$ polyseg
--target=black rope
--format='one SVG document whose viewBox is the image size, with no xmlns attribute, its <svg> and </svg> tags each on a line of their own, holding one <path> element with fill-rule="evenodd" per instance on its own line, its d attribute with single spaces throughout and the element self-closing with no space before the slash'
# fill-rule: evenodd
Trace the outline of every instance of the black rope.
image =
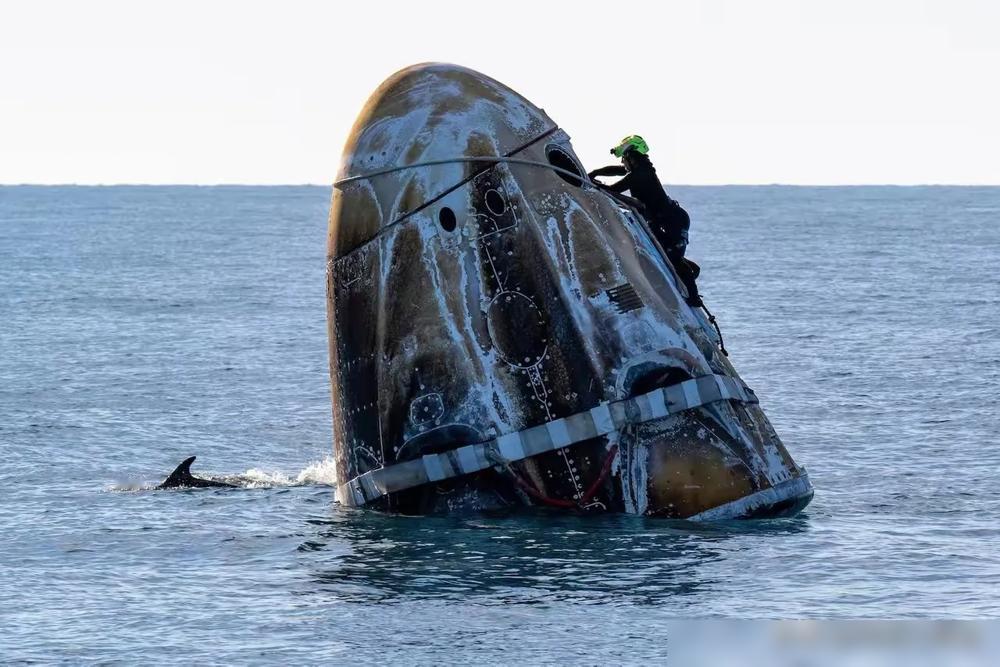
<svg viewBox="0 0 1000 667">
<path fill-rule="evenodd" d="M 702 300 L 701 307 L 708 316 L 709 321 L 714 327 L 717 333 L 719 340 L 719 346 L 722 353 L 728 358 L 729 354 L 725 347 L 723 337 L 719 326 L 715 317 Z"/>
<path fill-rule="evenodd" d="M 471 173 L 454 185 L 449 187 L 430 199 L 426 200 L 415 208 L 402 214 L 390 223 L 382 225 L 373 236 L 359 243 L 354 244 L 351 248 L 337 255 L 336 259 L 340 259 L 352 253 L 383 234 L 389 229 L 403 222 L 418 212 L 434 204 L 471 181 L 478 176 L 502 163 L 504 159 L 508 158 L 551 136 L 559 130 L 559 126 L 553 126 L 539 135 L 501 156 L 490 159 L 477 158 L 478 161 L 485 162 L 484 166 L 473 169 Z M 361 180 L 384 173 L 391 173 L 393 169 L 380 171 L 376 173 L 341 179 L 333 184 L 336 189 L 339 184 Z M 554 171 L 563 171 L 552 165 L 546 165 Z M 420 165 L 407 165 L 402 168 L 413 168 Z"/>
<path fill-rule="evenodd" d="M 616 192 L 606 185 L 600 182 L 595 179 L 591 179 L 591 183 L 610 197 L 634 209 L 645 218 L 645 206 L 638 199 Z"/>
</svg>

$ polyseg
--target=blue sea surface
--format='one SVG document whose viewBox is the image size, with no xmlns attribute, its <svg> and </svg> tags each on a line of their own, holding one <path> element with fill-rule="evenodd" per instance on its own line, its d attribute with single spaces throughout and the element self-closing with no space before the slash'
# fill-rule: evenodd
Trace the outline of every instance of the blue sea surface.
<svg viewBox="0 0 1000 667">
<path fill-rule="evenodd" d="M 760 400 L 795 460 L 808 468 L 817 496 L 795 519 L 701 525 L 625 516 L 398 517 L 339 507 L 333 498 L 324 282 L 325 231 L 330 190 L 322 187 L 17 187 L 0 190 L 0 661 L 143 662 L 567 663 L 640 662 L 665 655 L 668 621 L 679 618 L 999 618 L 1000 601 L 1000 187 L 671 187 L 693 218 L 691 257 L 702 265 L 701 289 L 721 324 L 731 359 Z M 242 475 L 253 488 L 151 491 L 180 460 L 194 453 L 196 474 Z"/>
</svg>

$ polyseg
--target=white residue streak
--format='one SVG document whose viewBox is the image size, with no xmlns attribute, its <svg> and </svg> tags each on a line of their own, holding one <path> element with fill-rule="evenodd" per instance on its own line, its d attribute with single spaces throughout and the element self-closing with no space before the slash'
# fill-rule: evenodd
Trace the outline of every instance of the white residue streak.
<svg viewBox="0 0 1000 667">
<path fill-rule="evenodd" d="M 636 515 L 644 515 L 648 508 L 648 473 L 647 468 L 648 450 L 646 446 L 630 428 L 609 435 L 609 444 L 619 444 L 619 450 L 612 467 L 612 472 L 617 474 L 621 484 L 621 489 L 626 513 Z"/>
</svg>

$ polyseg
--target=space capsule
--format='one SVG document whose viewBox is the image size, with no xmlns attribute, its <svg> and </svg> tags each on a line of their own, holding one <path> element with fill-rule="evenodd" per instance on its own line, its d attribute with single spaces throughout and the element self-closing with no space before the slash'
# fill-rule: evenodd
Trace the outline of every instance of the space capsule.
<svg viewBox="0 0 1000 667">
<path fill-rule="evenodd" d="M 703 314 L 686 305 L 683 286 L 638 212 L 588 180 L 566 134 L 541 108 L 492 78 L 453 64 L 422 64 L 395 73 L 372 94 L 351 131 L 333 193 L 328 230 L 327 302 L 338 501 L 406 514 L 540 505 L 566 511 L 620 512 L 694 520 L 786 516 L 801 510 L 814 494 L 805 470 L 793 461 L 761 409 L 755 393 L 738 377 Z"/>
</svg>

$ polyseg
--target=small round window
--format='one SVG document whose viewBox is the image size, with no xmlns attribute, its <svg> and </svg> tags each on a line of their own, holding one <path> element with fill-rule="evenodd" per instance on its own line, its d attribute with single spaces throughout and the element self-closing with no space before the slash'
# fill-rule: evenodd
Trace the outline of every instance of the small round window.
<svg viewBox="0 0 1000 667">
<path fill-rule="evenodd" d="M 485 204 L 488 210 L 495 216 L 500 216 L 505 213 L 507 206 L 503 196 L 497 189 L 489 189 L 485 195 Z"/>
<path fill-rule="evenodd" d="M 450 232 L 455 230 L 457 223 L 456 215 L 452 209 L 448 207 L 443 207 L 439 213 L 439 222 L 444 230 Z"/>
<path fill-rule="evenodd" d="M 574 158 L 568 152 L 557 146 L 553 145 L 546 148 L 546 157 L 551 165 L 564 171 L 554 171 L 560 178 L 573 186 L 580 187 L 583 181 L 583 171 Z M 570 172 L 577 175 L 577 179 L 564 172 Z"/>
</svg>

